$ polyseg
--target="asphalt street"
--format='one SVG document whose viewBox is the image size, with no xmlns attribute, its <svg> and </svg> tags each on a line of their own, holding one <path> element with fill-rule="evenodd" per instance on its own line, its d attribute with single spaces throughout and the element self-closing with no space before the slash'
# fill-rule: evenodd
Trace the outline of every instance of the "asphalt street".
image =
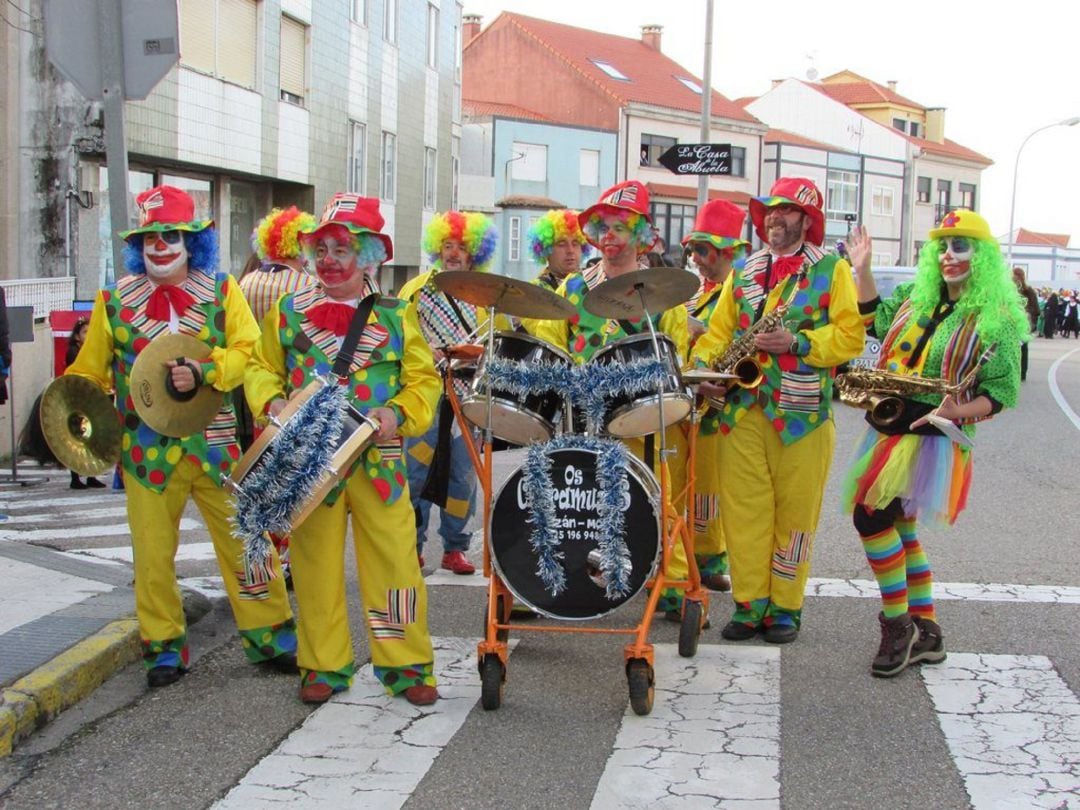
<svg viewBox="0 0 1080 810">
<path fill-rule="evenodd" d="M 979 427 L 970 507 L 952 529 L 921 531 L 937 583 L 961 595 L 938 602 L 951 670 L 912 669 L 887 682 L 868 676 L 878 641 L 876 594 L 860 595 L 845 582 L 872 578 L 849 518 L 839 511 L 839 481 L 862 428 L 861 413 L 837 407 L 837 448 L 814 552 L 815 594 L 807 599 L 799 641 L 779 649 L 758 641 L 735 644 L 719 638 L 732 607 L 724 595 L 715 595 L 696 659 L 680 659 L 673 651 L 679 627 L 658 620 L 650 637 L 657 646 L 657 709 L 644 719 L 629 713 L 621 637 L 515 632 L 502 708 L 485 712 L 479 704 L 475 663 L 465 660 L 450 699 L 412 717 L 422 734 L 397 733 L 387 757 L 401 759 L 426 746 L 428 760 L 393 800 L 357 787 L 333 795 L 336 806 L 429 808 L 776 807 L 792 810 L 884 806 L 920 808 L 1080 807 L 1080 553 L 1080 341 L 1058 339 L 1031 344 L 1031 371 L 1019 407 Z M 193 670 L 174 687 L 149 692 L 137 665 L 128 667 L 0 762 L 0 804 L 4 809 L 251 806 L 318 805 L 324 779 L 384 770 L 340 753 L 350 733 L 359 735 L 349 704 L 333 702 L 315 711 L 298 703 L 296 680 L 246 665 L 226 605 L 217 599 L 211 612 L 192 627 Z M 427 547 L 431 635 L 467 656 L 481 633 L 486 589 L 432 573 L 437 540 Z M 42 487 L 41 517 L 24 541 L 95 558 L 120 557 L 125 535 L 86 530 L 88 509 L 49 505 L 62 493 L 60 480 Z M 989 774 L 957 747 L 956 725 L 974 721 L 988 702 L 1003 707 L 982 743 L 1012 754 L 988 754 Z M 183 534 L 178 574 L 188 580 L 218 576 L 215 563 L 198 550 L 208 541 L 196 510 Z M 243 799 L 286 768 L 309 768 L 274 801 Z M 1020 752 L 1034 762 L 1025 801 L 1010 793 L 1007 762 Z M 95 526 L 123 526 L 123 497 L 93 503 Z M 353 573 L 349 606 L 358 663 L 368 660 Z M 596 624 L 626 628 L 641 619 L 641 595 Z M 947 702 L 961 692 L 966 672 L 983 705 L 949 714 Z M 718 721 L 729 710 L 764 719 L 765 728 L 742 738 L 736 724 Z M 994 692 L 993 678 L 1011 668 L 1033 672 L 1030 688 L 1010 682 Z M 502 480 L 520 464 L 521 453 L 499 453 L 495 477 Z M 374 699 L 381 715 L 406 714 L 399 701 Z M 694 779 L 731 788 L 698 792 Z M 469 556 L 480 561 L 478 541 Z"/>
</svg>

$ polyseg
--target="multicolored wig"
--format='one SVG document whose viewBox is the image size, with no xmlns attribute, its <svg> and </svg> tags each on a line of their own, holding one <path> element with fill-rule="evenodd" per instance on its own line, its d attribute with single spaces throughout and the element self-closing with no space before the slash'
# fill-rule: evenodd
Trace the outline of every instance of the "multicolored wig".
<svg viewBox="0 0 1080 810">
<path fill-rule="evenodd" d="M 965 315 L 976 314 L 976 332 L 985 345 L 1001 341 L 1008 345 L 1027 339 L 1029 335 L 1029 322 L 1013 279 L 996 240 L 971 239 L 973 250 L 970 275 L 964 292 L 957 303 L 957 311 Z M 940 265 L 942 240 L 933 239 L 926 242 L 920 251 L 917 271 L 910 297 L 913 306 L 918 313 L 931 313 L 941 300 L 944 285 Z"/>
<path fill-rule="evenodd" d="M 470 256 L 474 270 L 485 271 L 494 257 L 498 234 L 497 228 L 489 217 L 479 212 L 468 212 L 448 211 L 435 215 L 426 228 L 423 241 L 423 249 L 432 263 L 438 266 L 443 243 L 449 239 L 458 240 L 462 242 Z"/>
<path fill-rule="evenodd" d="M 627 225 L 631 233 L 631 241 L 635 244 L 638 254 L 647 252 L 657 240 L 657 232 L 647 218 L 639 213 L 611 206 L 607 206 L 590 215 L 588 221 L 580 223 L 581 230 L 589 243 L 595 246 L 599 246 L 601 236 L 600 231 L 604 218 L 615 217 Z"/>
<path fill-rule="evenodd" d="M 387 252 L 384 243 L 377 235 L 365 233 L 355 234 L 344 225 L 334 223 L 322 226 L 312 233 L 303 233 L 298 235 L 300 245 L 305 255 L 314 268 L 315 252 L 319 239 L 327 237 L 332 238 L 339 244 L 348 243 L 357 255 L 358 266 L 366 268 L 377 267 L 387 260 Z"/>
<path fill-rule="evenodd" d="M 585 245 L 585 238 L 580 228 L 576 212 L 565 209 L 555 209 L 547 212 L 534 223 L 528 232 L 527 237 L 530 256 L 537 265 L 544 266 L 551 254 L 555 244 L 564 239 L 569 239 Z"/>
<path fill-rule="evenodd" d="M 251 244 L 253 250 L 264 264 L 283 261 L 296 258 L 302 253 L 298 235 L 299 230 L 306 228 L 314 228 L 316 221 L 313 215 L 300 210 L 294 205 L 286 209 L 275 208 L 257 224 L 251 235 Z"/>
<path fill-rule="evenodd" d="M 216 274 L 219 260 L 219 244 L 216 229 L 211 226 L 200 231 L 182 231 L 185 245 L 189 255 L 188 268 L 190 272 L 200 272 L 211 277 Z M 139 275 L 146 273 L 143 251 L 144 239 L 148 236 L 156 239 L 156 234 L 148 233 L 131 234 L 125 241 L 123 252 L 124 267 L 130 274 Z"/>
</svg>

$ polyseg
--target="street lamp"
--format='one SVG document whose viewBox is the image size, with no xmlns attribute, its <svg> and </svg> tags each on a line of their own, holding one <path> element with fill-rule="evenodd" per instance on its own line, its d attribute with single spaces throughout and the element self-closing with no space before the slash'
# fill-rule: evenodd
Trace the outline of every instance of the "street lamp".
<svg viewBox="0 0 1080 810">
<path fill-rule="evenodd" d="M 1009 244 L 1007 258 L 1007 263 L 1011 271 L 1012 267 L 1013 247 L 1015 239 L 1014 232 L 1017 179 L 1020 156 L 1024 147 L 1033 136 L 1047 129 L 1059 126 L 1074 126 L 1080 123 L 1080 117 L 1073 117 L 1043 126 L 1029 133 L 1018 149 L 1014 166 L 1014 174 L 1010 209 Z"/>
</svg>

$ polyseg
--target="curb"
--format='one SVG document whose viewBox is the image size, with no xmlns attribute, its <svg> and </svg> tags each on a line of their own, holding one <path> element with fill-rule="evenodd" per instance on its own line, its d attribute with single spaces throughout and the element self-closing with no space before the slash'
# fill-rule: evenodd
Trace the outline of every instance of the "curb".
<svg viewBox="0 0 1080 810">
<path fill-rule="evenodd" d="M 89 695 L 115 672 L 140 657 L 138 622 L 133 616 L 112 622 L 93 635 L 75 645 L 4 689 L 0 698 L 0 759 L 9 756 L 16 744 L 47 723 L 61 712 Z"/>
</svg>

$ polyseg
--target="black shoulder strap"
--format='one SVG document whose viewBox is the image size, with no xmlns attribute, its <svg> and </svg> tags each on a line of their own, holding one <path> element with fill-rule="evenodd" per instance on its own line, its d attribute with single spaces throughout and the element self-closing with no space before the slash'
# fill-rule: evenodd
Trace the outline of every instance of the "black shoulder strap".
<svg viewBox="0 0 1080 810">
<path fill-rule="evenodd" d="M 377 293 L 372 293 L 359 302 L 340 349 L 337 354 L 332 369 L 332 373 L 340 378 L 348 377 L 350 368 L 355 351 L 365 327 L 372 308 L 379 297 Z"/>
</svg>

